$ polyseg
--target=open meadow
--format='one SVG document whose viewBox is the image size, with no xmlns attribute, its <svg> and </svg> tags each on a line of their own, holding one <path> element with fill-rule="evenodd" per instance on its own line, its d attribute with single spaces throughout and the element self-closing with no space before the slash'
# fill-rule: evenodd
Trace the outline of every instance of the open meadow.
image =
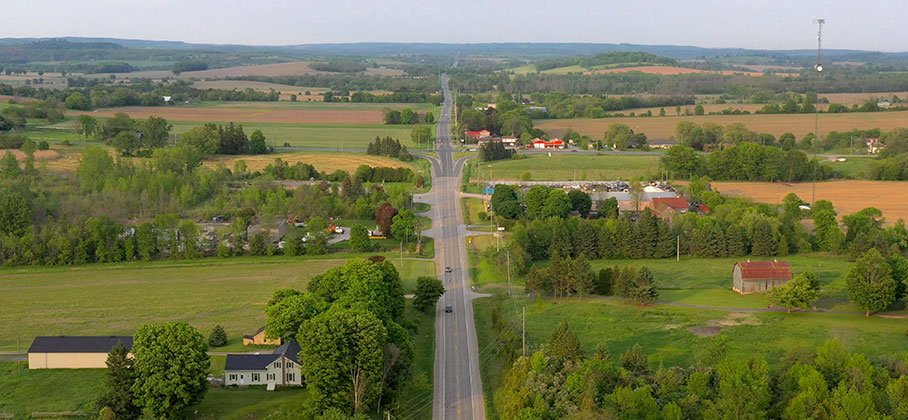
<svg viewBox="0 0 908 420">
<path fill-rule="evenodd" d="M 625 117 L 594 119 L 585 118 L 569 119 L 538 120 L 534 122 L 536 126 L 552 135 L 561 135 L 568 129 L 596 138 L 601 138 L 610 125 L 615 123 L 626 124 L 636 132 L 643 132 L 651 139 L 667 139 L 674 136 L 676 126 L 681 121 L 689 121 L 699 124 L 710 122 L 724 126 L 735 123 L 741 123 L 751 130 L 761 133 L 770 133 L 777 137 L 786 132 L 791 132 L 799 139 L 805 135 L 814 131 L 814 114 L 771 114 L 692 116 L 673 116 L 673 109 L 667 109 L 667 117 Z M 819 126 L 822 134 L 832 131 L 848 131 L 854 129 L 869 129 L 878 128 L 884 131 L 888 131 L 894 128 L 908 126 L 908 111 L 891 111 L 893 112 L 826 114 L 819 114 Z M 733 108 L 735 105 L 726 105 Z"/>
<path fill-rule="evenodd" d="M 816 183 L 816 198 L 832 201 L 839 216 L 850 214 L 871 206 L 880 209 L 887 221 L 891 223 L 901 219 L 908 220 L 908 182 L 847 180 L 848 181 L 830 181 Z M 758 202 L 779 203 L 789 193 L 796 193 L 802 200 L 811 201 L 813 188 L 813 183 L 714 182 L 713 182 L 712 188 L 724 194 L 749 197 Z"/>
<path fill-rule="evenodd" d="M 490 175 L 494 180 L 520 180 L 527 172 L 532 180 L 536 181 L 551 180 L 625 180 L 646 177 L 659 172 L 659 155 L 641 155 L 603 154 L 599 155 L 574 153 L 552 153 L 552 155 L 542 154 L 519 154 L 513 159 L 482 163 L 471 173 L 473 181 L 488 180 Z"/>
<path fill-rule="evenodd" d="M 264 308 L 274 291 L 283 288 L 304 288 L 310 278 L 345 263 L 346 256 L 331 255 L 326 258 L 272 257 L 155 262 L 102 265 L 5 269 L 0 272 L 0 322 L 0 351 L 25 350 L 36 335 L 110 335 L 131 334 L 139 325 L 150 322 L 185 321 L 206 333 L 216 324 L 224 325 L 231 343 L 236 344 L 242 335 L 254 331 L 265 322 Z M 418 275 L 434 275 L 434 263 L 430 260 L 405 259 L 401 275 L 406 290 L 412 290 Z M 397 267 L 401 260 L 389 258 Z"/>
</svg>

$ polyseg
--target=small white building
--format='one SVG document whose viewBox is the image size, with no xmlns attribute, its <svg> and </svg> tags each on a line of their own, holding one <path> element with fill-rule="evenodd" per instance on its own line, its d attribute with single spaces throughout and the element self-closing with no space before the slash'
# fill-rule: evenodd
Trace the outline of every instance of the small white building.
<svg viewBox="0 0 908 420">
<path fill-rule="evenodd" d="M 224 372 L 226 385 L 246 386 L 250 385 L 285 386 L 302 386 L 301 366 L 298 357 L 301 348 L 296 341 L 291 340 L 270 353 L 262 354 L 227 354 Z"/>
</svg>

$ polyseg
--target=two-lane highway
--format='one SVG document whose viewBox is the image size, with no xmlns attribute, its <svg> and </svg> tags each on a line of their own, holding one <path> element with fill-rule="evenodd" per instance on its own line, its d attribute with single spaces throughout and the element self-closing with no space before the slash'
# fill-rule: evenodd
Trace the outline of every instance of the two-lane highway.
<svg viewBox="0 0 908 420">
<path fill-rule="evenodd" d="M 470 286 L 468 264 L 466 259 L 459 192 L 464 159 L 454 161 L 450 132 L 450 120 L 452 113 L 452 101 L 447 76 L 442 75 L 444 102 L 437 126 L 438 160 L 432 159 L 434 205 L 431 213 L 435 235 L 436 261 L 439 277 L 443 279 L 446 289 L 436 308 L 436 346 L 434 374 L 433 419 L 485 419 L 485 412 L 479 368 L 478 348 L 471 300 L 473 296 Z M 446 273 L 445 267 L 451 267 L 451 273 Z M 452 312 L 446 312 L 446 307 L 450 307 Z"/>
</svg>

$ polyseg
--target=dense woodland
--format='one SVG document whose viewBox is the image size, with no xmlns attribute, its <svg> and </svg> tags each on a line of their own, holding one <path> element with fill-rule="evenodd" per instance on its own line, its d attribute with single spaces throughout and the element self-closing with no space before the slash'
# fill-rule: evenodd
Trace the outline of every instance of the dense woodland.
<svg viewBox="0 0 908 420">
<path fill-rule="evenodd" d="M 908 418 L 908 368 L 904 360 L 891 360 L 887 363 L 873 362 L 863 355 L 849 352 L 838 342 L 831 341 L 815 349 L 798 349 L 777 360 L 768 360 L 759 356 L 737 357 L 728 354 L 721 340 L 709 351 L 697 355 L 692 366 L 661 366 L 655 368 L 648 362 L 645 349 L 636 346 L 619 355 L 612 355 L 606 347 L 600 346 L 591 354 L 584 351 L 577 334 L 563 322 L 552 333 L 549 342 L 533 353 L 518 358 L 518 350 L 513 343 L 508 357 L 515 362 L 504 374 L 501 388 L 495 390 L 492 403 L 496 417 L 549 419 L 568 418 L 684 419 L 689 418 L 777 418 L 792 419 L 815 418 Z"/>
</svg>

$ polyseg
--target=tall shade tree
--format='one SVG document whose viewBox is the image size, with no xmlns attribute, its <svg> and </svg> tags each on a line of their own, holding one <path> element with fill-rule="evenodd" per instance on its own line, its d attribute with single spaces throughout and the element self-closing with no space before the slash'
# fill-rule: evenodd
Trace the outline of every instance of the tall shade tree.
<svg viewBox="0 0 908 420">
<path fill-rule="evenodd" d="M 300 330 L 301 344 L 302 371 L 317 406 L 322 410 L 332 408 L 340 409 L 348 414 L 359 413 L 380 395 L 384 361 L 383 353 L 387 337 L 387 332 L 381 321 L 370 311 L 360 308 L 334 308 L 304 323 Z"/>
<path fill-rule="evenodd" d="M 423 312 L 429 312 L 436 304 L 439 298 L 445 293 L 445 289 L 443 283 L 438 279 L 434 277 L 418 277 L 416 285 L 415 296 L 413 302 L 413 307 Z"/>
<path fill-rule="evenodd" d="M 133 387 L 137 404 L 143 408 L 146 414 L 154 418 L 179 418 L 185 409 L 201 402 L 208 390 L 208 383 L 206 379 L 210 366 L 210 361 L 204 336 L 197 330 L 184 322 L 172 322 L 163 324 L 145 324 L 135 332 L 133 352 L 135 362 L 136 381 Z"/>
<path fill-rule="evenodd" d="M 872 313 L 881 311 L 890 306 L 897 299 L 897 285 L 891 274 L 891 269 L 885 258 L 875 249 L 870 249 L 866 254 L 858 258 L 846 278 L 846 286 L 849 298 L 861 308 L 865 310 L 865 315 L 869 317 Z"/>
<path fill-rule="evenodd" d="M 786 308 L 789 313 L 794 309 L 808 309 L 815 303 L 819 296 L 820 291 L 815 281 L 815 276 L 810 273 L 801 273 L 790 280 L 787 284 L 771 289 L 768 294 L 768 299 L 772 305 Z"/>
<path fill-rule="evenodd" d="M 277 291 L 266 309 L 267 320 L 266 325 L 266 333 L 269 337 L 287 340 L 294 339 L 302 323 L 309 319 L 313 318 L 328 309 L 329 305 L 323 298 L 310 292 L 298 293 L 293 293 L 287 296 L 281 295 L 287 291 Z"/>
</svg>

